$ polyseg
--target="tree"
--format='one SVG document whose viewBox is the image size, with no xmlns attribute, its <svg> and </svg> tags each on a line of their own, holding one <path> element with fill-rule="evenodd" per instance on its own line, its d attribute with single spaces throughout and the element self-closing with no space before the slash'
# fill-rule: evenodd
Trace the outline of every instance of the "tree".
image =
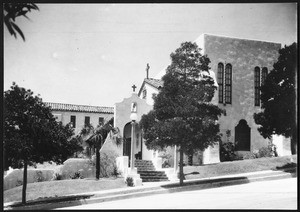
<svg viewBox="0 0 300 212">
<path fill-rule="evenodd" d="M 4 167 L 6 171 L 9 167 L 16 168 L 24 168 L 23 177 L 22 203 L 26 203 L 27 170 L 27 165 L 35 165 L 35 163 L 42 163 L 46 161 L 52 161 L 58 164 L 62 163 L 75 152 L 80 150 L 82 148 L 78 140 L 73 137 L 73 130 L 70 125 L 63 126 L 61 122 L 57 122 L 51 112 L 49 107 L 44 104 L 39 96 L 34 96 L 32 91 L 21 87 L 13 83 L 10 90 L 4 91 L 4 140 L 3 144 L 4 150 Z"/>
<path fill-rule="evenodd" d="M 81 131 L 79 135 L 82 139 L 84 141 L 88 144 L 90 148 L 94 149 L 96 153 L 96 179 L 98 180 L 100 177 L 100 150 L 106 139 L 109 133 L 112 133 L 112 139 L 115 141 L 116 145 L 120 145 L 122 141 L 122 138 L 121 138 L 119 129 L 113 127 L 113 123 L 114 119 L 112 117 L 110 120 L 103 125 L 99 125 L 95 128 L 91 125 L 85 125 Z"/>
<path fill-rule="evenodd" d="M 291 150 L 292 154 L 297 154 L 297 113 L 296 115 L 297 100 L 296 95 L 297 83 L 296 79 L 297 73 L 297 43 L 292 44 L 279 50 L 279 54 L 278 61 L 273 66 L 273 70 L 268 74 L 264 83 L 261 87 L 261 104 L 262 112 L 256 113 L 254 115 L 255 124 L 262 125 L 257 129 L 264 138 L 270 138 L 274 134 L 282 135 L 291 138 Z"/>
<path fill-rule="evenodd" d="M 184 42 L 175 52 L 171 54 L 171 65 L 168 66 L 166 73 L 162 78 L 164 84 L 159 93 L 154 96 L 154 104 L 153 109 L 147 114 L 142 116 L 139 126 L 143 129 L 145 141 L 148 148 L 159 150 L 169 146 L 178 146 L 180 153 L 180 185 L 183 185 L 183 153 L 189 154 L 195 150 L 203 150 L 209 146 L 218 143 L 221 138 L 219 132 L 219 125 L 217 122 L 219 116 L 225 112 L 217 106 L 210 103 L 214 95 L 216 88 L 213 80 L 209 75 L 209 65 L 210 61 L 207 56 L 202 56 L 196 43 Z"/>
<path fill-rule="evenodd" d="M 38 6 L 36 4 L 32 3 L 5 3 L 3 4 L 4 14 L 4 22 L 7 28 L 11 35 L 12 35 L 16 38 L 18 32 L 21 37 L 25 42 L 25 37 L 23 33 L 19 27 L 15 24 L 15 21 L 16 17 L 21 16 L 23 16 L 29 19 L 26 15 L 28 12 L 31 12 L 31 10 L 39 10 Z"/>
</svg>

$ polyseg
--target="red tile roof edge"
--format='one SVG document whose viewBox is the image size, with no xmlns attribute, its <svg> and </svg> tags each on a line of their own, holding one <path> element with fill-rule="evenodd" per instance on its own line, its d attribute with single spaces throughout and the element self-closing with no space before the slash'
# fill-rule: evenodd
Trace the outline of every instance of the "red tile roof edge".
<svg viewBox="0 0 300 212">
<path fill-rule="evenodd" d="M 60 103 L 44 102 L 45 104 L 51 108 L 51 110 L 70 111 L 76 112 L 80 112 L 99 113 L 104 113 L 113 114 L 114 112 L 114 108 L 112 107 L 93 106 L 87 105 L 78 105 L 72 104 Z"/>
</svg>

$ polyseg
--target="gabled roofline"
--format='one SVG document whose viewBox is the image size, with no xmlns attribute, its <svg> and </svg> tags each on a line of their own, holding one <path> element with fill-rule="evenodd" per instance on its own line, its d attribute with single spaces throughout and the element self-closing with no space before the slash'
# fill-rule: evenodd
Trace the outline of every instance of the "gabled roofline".
<svg viewBox="0 0 300 212">
<path fill-rule="evenodd" d="M 138 95 L 139 97 L 141 93 L 142 91 L 143 86 L 144 88 L 145 83 L 145 79 L 144 79 L 142 84 L 139 90 Z"/>
<path fill-rule="evenodd" d="M 146 83 L 152 87 L 156 89 L 160 89 L 158 88 L 162 86 L 157 87 L 146 81 L 147 78 L 144 78 L 144 80 L 139 90 L 138 95 L 139 97 L 141 93 L 144 86 L 145 86 L 145 82 Z M 149 79 L 159 80 L 161 79 L 151 78 Z"/>
</svg>

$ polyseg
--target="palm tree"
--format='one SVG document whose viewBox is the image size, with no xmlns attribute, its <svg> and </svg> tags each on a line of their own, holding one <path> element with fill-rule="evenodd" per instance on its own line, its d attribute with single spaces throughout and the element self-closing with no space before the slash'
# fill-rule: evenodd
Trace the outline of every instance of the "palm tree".
<svg viewBox="0 0 300 212">
<path fill-rule="evenodd" d="M 26 15 L 26 14 L 32 10 L 39 10 L 38 6 L 36 4 L 32 3 L 4 3 L 3 6 L 4 13 L 3 14 L 3 19 L 6 26 L 11 35 L 12 35 L 16 38 L 17 35 L 15 31 L 17 31 L 24 41 L 25 41 L 25 37 L 23 33 L 19 27 L 15 24 L 15 18 L 19 16 L 23 16 L 29 19 Z"/>
<path fill-rule="evenodd" d="M 96 179 L 99 179 L 100 175 L 100 150 L 108 135 L 112 138 L 115 143 L 115 144 L 119 146 L 122 142 L 122 138 L 121 138 L 119 129 L 112 126 L 113 121 L 113 117 L 111 120 L 107 122 L 103 125 L 99 125 L 95 128 L 91 125 L 87 125 L 81 130 L 80 134 L 82 138 L 82 140 L 86 142 L 91 149 L 95 150 L 96 154 Z"/>
</svg>

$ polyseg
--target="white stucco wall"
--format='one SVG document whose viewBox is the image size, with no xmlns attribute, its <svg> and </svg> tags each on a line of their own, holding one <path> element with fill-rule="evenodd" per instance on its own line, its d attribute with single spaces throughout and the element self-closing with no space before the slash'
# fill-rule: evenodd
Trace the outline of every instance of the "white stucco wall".
<svg viewBox="0 0 300 212">
<path fill-rule="evenodd" d="M 285 138 L 285 137 L 281 135 L 275 135 L 277 134 L 273 135 L 272 136 L 272 141 L 275 146 L 276 146 L 276 150 L 278 154 L 278 156 L 282 156 L 291 155 L 291 149 L 290 138 Z"/>
<path fill-rule="evenodd" d="M 147 104 L 152 105 L 154 105 L 154 101 L 152 97 L 153 97 L 153 94 L 157 94 L 158 92 L 158 90 L 152 86 L 147 84 L 145 84 L 145 89 L 147 90 L 147 94 L 146 99 Z"/>
<path fill-rule="evenodd" d="M 4 178 L 3 186 L 3 190 L 6 190 L 22 185 L 21 182 L 23 182 L 23 169 L 11 169 Z M 54 170 L 46 169 L 28 169 L 27 172 L 27 183 L 31 183 L 38 182 L 38 177 L 42 177 L 43 181 L 50 181 L 52 178 L 55 171 Z"/>
<path fill-rule="evenodd" d="M 84 126 L 85 116 L 89 116 L 90 118 L 90 123 L 95 127 L 98 125 L 99 121 L 99 117 L 103 117 L 105 122 L 109 120 L 114 116 L 113 114 L 99 113 L 95 113 L 79 112 L 61 111 L 57 111 L 53 110 L 52 113 L 54 116 L 58 117 L 57 120 L 58 121 L 63 121 L 61 122 L 65 125 L 69 123 L 70 123 L 70 117 L 72 116 L 76 116 L 76 126 L 74 131 L 76 135 L 77 134 L 78 134 Z"/>
<path fill-rule="evenodd" d="M 200 51 L 202 55 L 206 52 L 205 51 L 204 46 L 205 48 L 204 43 L 204 34 L 202 34 L 193 42 L 196 42 L 199 48 L 201 48 L 201 51 Z"/>
<path fill-rule="evenodd" d="M 139 122 L 142 116 L 142 115 L 147 113 L 152 109 L 152 105 L 147 104 L 146 100 L 142 99 L 135 93 L 133 93 L 131 97 L 127 98 L 124 98 L 123 101 L 115 104 L 115 123 L 114 121 L 115 127 L 119 127 L 122 137 L 126 136 L 123 134 L 131 135 L 131 127 L 130 125 L 128 129 L 124 129 L 127 128 L 126 124 L 131 122 L 130 118 L 131 110 L 131 105 L 133 102 L 137 103 L 137 116 L 139 118 L 135 121 Z M 137 140 L 139 141 L 134 143 L 134 154 L 138 153 L 141 149 L 140 143 L 141 139 L 141 131 L 140 131 L 137 126 L 135 134 L 138 134 Z M 150 158 L 152 154 L 152 151 L 147 149 L 145 145 L 143 145 L 142 148 L 142 159 L 145 160 L 151 159 Z M 122 144 L 122 152 L 124 146 Z"/>
</svg>

